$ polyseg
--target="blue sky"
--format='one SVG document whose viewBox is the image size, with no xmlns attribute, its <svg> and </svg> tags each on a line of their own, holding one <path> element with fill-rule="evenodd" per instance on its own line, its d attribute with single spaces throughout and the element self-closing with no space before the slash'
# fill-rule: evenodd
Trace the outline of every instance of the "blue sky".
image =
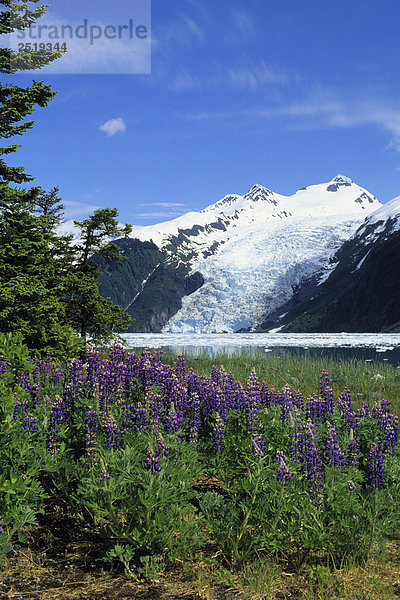
<svg viewBox="0 0 400 600">
<path fill-rule="evenodd" d="M 291 194 L 303 186 L 328 181 L 338 173 L 347 175 L 385 202 L 400 194 L 400 46 L 398 39 L 400 4 L 397 0 L 338 0 L 327 2 L 319 0 L 245 0 L 153 0 L 151 4 L 151 74 L 101 74 L 106 58 L 99 45 L 97 74 L 24 74 L 2 79 L 25 86 L 34 78 L 50 84 L 59 94 L 46 108 L 35 110 L 36 126 L 18 140 L 22 146 L 12 160 L 37 178 L 34 183 L 48 189 L 58 184 L 68 218 L 82 218 L 97 207 L 118 207 L 121 221 L 140 226 L 170 219 L 189 210 L 199 210 L 230 193 L 244 193 L 256 182 L 280 193 Z M 105 20 L 124 23 L 129 12 L 138 24 L 137 5 L 127 0 L 77 1 L 49 0 L 51 18 Z"/>
</svg>

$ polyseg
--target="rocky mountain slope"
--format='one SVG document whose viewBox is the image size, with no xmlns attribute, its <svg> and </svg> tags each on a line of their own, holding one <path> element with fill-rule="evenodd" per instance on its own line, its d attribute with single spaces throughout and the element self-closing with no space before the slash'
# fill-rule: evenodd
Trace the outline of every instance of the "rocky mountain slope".
<svg viewBox="0 0 400 600">
<path fill-rule="evenodd" d="M 400 331 L 400 220 L 400 196 L 372 213 L 349 240 L 345 242 L 332 259 L 325 272 L 317 273 L 301 286 L 288 304 L 275 314 L 268 314 L 261 324 L 260 331 L 278 327 L 281 331 L 294 332 L 367 332 Z"/>
<path fill-rule="evenodd" d="M 334 254 L 351 236 L 366 216 L 381 206 L 375 197 L 345 176 L 337 176 L 330 182 L 303 188 L 291 196 L 280 195 L 260 185 L 254 185 L 246 195 L 229 195 L 199 212 L 190 212 L 176 219 L 153 226 L 134 228 L 132 245 L 123 249 L 128 259 L 124 265 L 107 271 L 102 281 L 102 292 L 127 307 L 136 320 L 133 331 L 213 332 L 255 330 L 291 299 L 302 284 L 327 265 Z"/>
</svg>

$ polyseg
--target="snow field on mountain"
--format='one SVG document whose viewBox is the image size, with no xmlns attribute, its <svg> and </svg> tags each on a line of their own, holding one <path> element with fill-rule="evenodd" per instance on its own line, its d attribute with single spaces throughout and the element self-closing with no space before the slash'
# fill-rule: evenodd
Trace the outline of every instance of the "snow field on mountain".
<svg viewBox="0 0 400 600">
<path fill-rule="evenodd" d="M 192 271 L 200 271 L 205 279 L 204 285 L 193 294 L 184 298 L 182 308 L 168 323 L 163 332 L 206 332 L 210 333 L 225 332 L 234 332 L 243 328 L 254 329 L 266 313 L 276 309 L 290 299 L 294 288 L 302 279 L 310 276 L 326 264 L 338 246 L 349 237 L 358 225 L 358 221 L 348 220 L 333 227 L 330 219 L 318 217 L 314 219 L 300 219 L 288 218 L 278 224 L 267 223 L 255 230 L 247 232 L 246 236 L 234 235 L 216 254 L 205 259 L 193 262 Z"/>
<path fill-rule="evenodd" d="M 191 272 L 200 272 L 206 281 L 198 291 L 182 299 L 182 308 L 169 321 L 164 328 L 164 332 L 233 332 L 243 329 L 254 330 L 268 313 L 277 309 L 291 298 L 296 287 L 305 279 L 324 269 L 321 282 L 333 268 L 329 261 L 341 244 L 351 236 L 369 214 L 382 206 L 374 196 L 345 176 L 339 175 L 329 182 L 306 187 L 289 196 L 282 196 L 260 185 L 255 185 L 243 196 L 232 194 L 198 212 L 190 212 L 173 220 L 152 226 L 134 228 L 132 235 L 143 241 L 150 240 L 169 253 L 171 261 L 190 261 Z"/>
</svg>

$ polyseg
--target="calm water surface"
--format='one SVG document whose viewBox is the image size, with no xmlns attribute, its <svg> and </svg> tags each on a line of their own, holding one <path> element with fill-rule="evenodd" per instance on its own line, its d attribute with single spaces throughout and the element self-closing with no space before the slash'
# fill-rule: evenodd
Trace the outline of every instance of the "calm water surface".
<svg viewBox="0 0 400 600">
<path fill-rule="evenodd" d="M 126 334 L 122 335 L 130 349 L 140 351 L 145 348 L 161 348 L 166 352 L 170 351 L 179 354 L 186 354 L 197 355 L 206 352 L 211 358 L 221 353 L 234 354 L 250 353 L 255 356 L 264 356 L 266 360 L 272 355 L 278 355 L 282 356 L 293 355 L 308 356 L 318 358 L 323 357 L 342 360 L 355 359 L 364 361 L 387 362 L 396 367 L 400 367 L 400 334 L 350 334 L 346 333 L 334 334 L 247 334 Z"/>
</svg>

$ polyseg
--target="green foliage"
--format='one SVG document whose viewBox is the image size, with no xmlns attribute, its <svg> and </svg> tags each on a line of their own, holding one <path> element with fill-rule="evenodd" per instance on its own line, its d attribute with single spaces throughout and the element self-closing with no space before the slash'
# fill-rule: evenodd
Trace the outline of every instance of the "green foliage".
<svg viewBox="0 0 400 600">
<path fill-rule="evenodd" d="M 81 479 L 74 500 L 84 513 L 90 513 L 95 524 L 104 529 L 105 536 L 124 544 L 135 550 L 135 554 L 167 552 L 170 559 L 174 556 L 190 556 L 202 544 L 199 523 L 195 518 L 196 512 L 190 501 L 195 495 L 190 484 L 199 468 L 196 453 L 188 445 L 179 445 L 177 440 L 172 436 L 167 436 L 166 440 L 171 449 L 169 455 L 160 462 L 162 467 L 161 472 L 153 474 L 145 469 L 146 455 L 151 439 L 144 434 L 135 436 L 123 449 L 114 451 L 110 454 L 100 453 L 99 466 Z M 103 468 L 113 479 L 107 479 L 102 476 Z"/>
<path fill-rule="evenodd" d="M 23 1 L 19 0 L 4 0 L 0 3 L 7 7 L 7 10 L 0 13 L 0 34 L 7 34 L 30 27 L 32 23 L 44 15 L 47 5 L 35 7 L 31 6 L 40 0 Z M 0 67 L 2 72 L 10 74 L 17 71 L 38 69 L 47 65 L 63 55 L 63 51 L 59 52 L 48 50 L 28 50 L 24 48 L 23 50 L 16 52 L 9 48 L 2 48 L 0 52 Z"/>
<path fill-rule="evenodd" d="M 229 410 L 225 431 L 225 448 L 218 452 L 211 448 L 210 426 L 204 426 L 197 444 L 191 441 L 185 422 L 179 432 L 169 433 L 163 430 L 163 439 L 169 451 L 158 451 L 159 470 L 148 470 L 149 451 L 159 449 L 162 420 L 141 432 L 122 425 L 126 408 L 114 389 L 112 402 L 104 404 L 96 384 L 76 383 L 73 396 L 66 383 L 76 364 L 70 365 L 65 377 L 52 380 L 47 369 L 40 374 L 27 370 L 29 356 L 20 335 L 3 335 L 0 339 L 0 348 L 13 376 L 0 375 L 0 514 L 5 528 L 0 537 L 0 558 L 10 552 L 13 544 L 23 543 L 30 528 L 50 505 L 64 511 L 87 531 L 95 531 L 106 561 L 120 563 L 128 577 L 138 580 L 154 581 L 165 566 L 196 559 L 213 561 L 214 580 L 229 586 L 237 586 L 241 576 L 247 590 L 251 565 L 257 565 L 256 580 L 272 590 L 276 564 L 301 574 L 314 564 L 309 576 L 311 594 L 329 585 L 327 568 L 340 568 L 348 562 L 364 565 L 381 544 L 398 531 L 400 523 L 400 450 L 384 456 L 385 487 L 372 490 L 368 483 L 365 464 L 371 441 L 380 439 L 375 419 L 360 419 L 360 459 L 358 465 L 347 464 L 339 469 L 327 464 L 323 448 L 327 425 L 316 423 L 316 442 L 321 450 L 323 482 L 317 498 L 302 476 L 302 465 L 290 459 L 289 423 L 282 420 L 279 406 L 258 409 L 258 428 L 265 441 L 263 458 L 255 458 L 245 409 Z M 131 414 L 149 405 L 149 396 L 163 394 L 161 387 L 153 387 L 146 393 L 139 381 L 133 380 L 124 401 L 130 405 Z M 57 445 L 49 445 L 50 425 L 54 425 L 54 408 L 63 404 L 68 408 L 68 417 L 57 430 Z M 98 416 L 98 427 L 95 443 L 88 444 L 86 414 L 89 407 L 95 408 Z M 280 449 L 287 455 L 291 479 L 283 481 L 277 479 L 276 454 Z M 107 445 L 106 429 L 110 421 L 120 425 L 120 442 L 117 448 Z M 22 374 L 41 386 L 37 396 L 17 385 L 16 378 Z M 346 451 L 349 435 L 338 427 L 338 445 Z M 66 335 L 65 348 L 73 347 L 76 340 Z M 37 427 L 29 430 L 26 419 L 35 418 Z M 340 421 L 340 414 L 335 411 L 328 419 Z M 120 366 L 117 360 L 107 374 Z"/>
<path fill-rule="evenodd" d="M 21 333 L 29 347 L 43 351 L 53 348 L 64 352 L 67 361 L 72 351 L 84 353 L 84 347 L 72 340 L 68 327 L 82 334 L 84 344 L 88 333 L 95 339 L 108 339 L 113 331 L 123 328 L 130 319 L 123 309 L 100 296 L 97 285 L 98 265 L 91 261 L 91 255 L 96 252 L 110 260 L 123 259 L 109 239 L 117 235 L 130 234 L 130 225 L 119 229 L 116 209 L 102 209 L 78 225 L 81 230 L 81 245 L 72 245 L 72 236 L 59 236 L 56 228 L 60 225 L 64 207 L 61 203 L 56 186 L 49 193 L 37 186 L 27 189 L 15 187 L 33 180 L 32 176 L 26 174 L 23 167 L 8 166 L 2 157 L 0 167 L 0 331 Z M 0 137 L 5 139 L 22 134 L 33 127 L 34 121 L 24 120 L 38 107 L 46 107 L 55 94 L 47 84 L 34 81 L 31 87 L 24 88 L 0 83 Z M 26 50 L 15 52 L 8 47 L 0 50 L 0 72 L 8 74 L 27 69 L 39 69 L 61 56 L 62 52 Z M 11 33 L 28 27 L 45 13 L 46 6 L 30 7 L 39 0 L 24 2 L 7 0 L 2 2 L 8 9 L 0 13 L 0 33 Z M 0 148 L 0 156 L 15 153 L 19 146 L 13 144 Z"/>
<path fill-rule="evenodd" d="M 29 351 L 27 345 L 23 343 L 23 334 L 19 333 L 0 333 L 0 355 L 7 363 L 8 367 L 7 372 L 3 375 L 4 379 L 10 383 L 11 383 L 14 388 L 20 374 L 31 369 Z"/>
</svg>

